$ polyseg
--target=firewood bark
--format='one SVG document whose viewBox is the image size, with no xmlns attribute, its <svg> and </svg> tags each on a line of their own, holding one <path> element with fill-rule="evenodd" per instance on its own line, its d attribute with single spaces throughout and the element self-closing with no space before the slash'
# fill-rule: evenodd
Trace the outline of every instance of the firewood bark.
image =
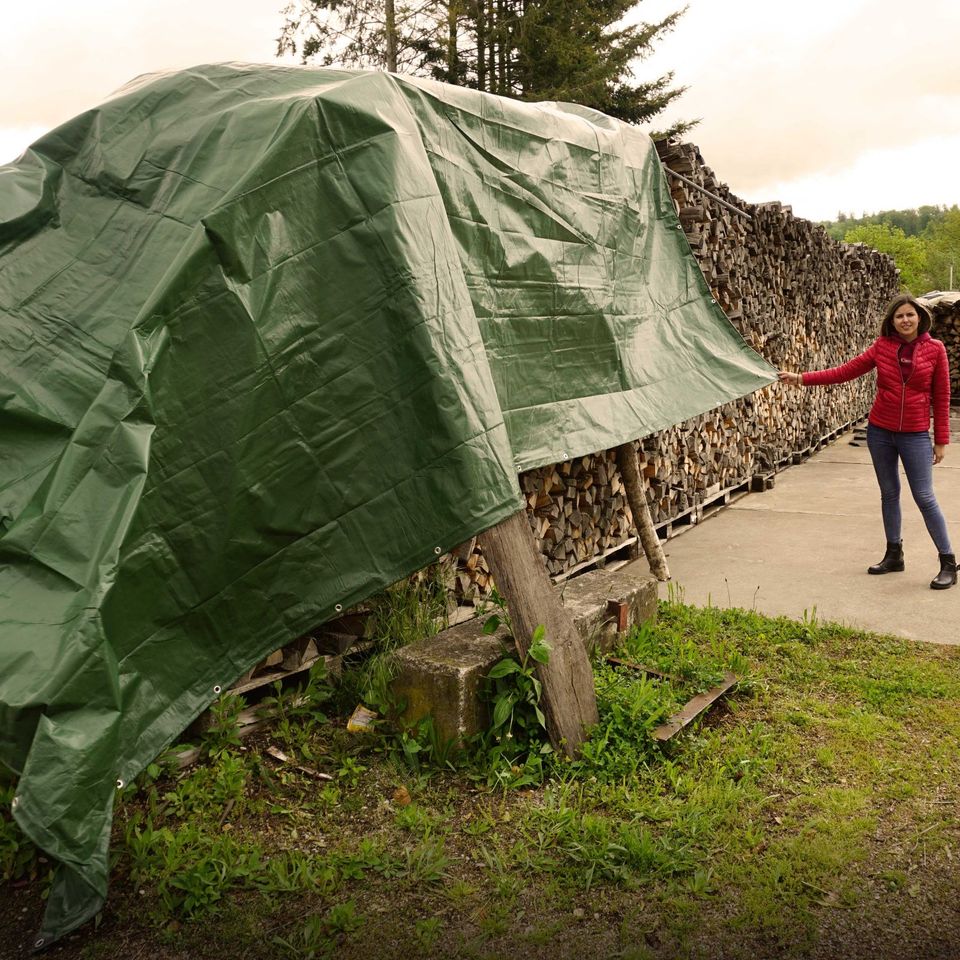
<svg viewBox="0 0 960 960">
<path fill-rule="evenodd" d="M 921 302 L 929 309 L 932 317 L 931 335 L 944 343 L 948 355 L 950 375 L 950 390 L 953 403 L 960 402 L 960 292 L 952 291 L 935 294 L 929 297 L 921 298 Z"/>
<path fill-rule="evenodd" d="M 524 512 L 518 512 L 481 534 L 478 538 L 484 555 L 508 607 L 518 654 L 525 656 L 535 629 L 542 623 L 550 650 L 549 663 L 537 666 L 543 693 L 541 705 L 545 715 L 547 732 L 553 746 L 571 756 L 576 754 L 590 727 L 599 721 L 592 669 L 583 643 L 570 616 L 545 570 Z"/>
</svg>

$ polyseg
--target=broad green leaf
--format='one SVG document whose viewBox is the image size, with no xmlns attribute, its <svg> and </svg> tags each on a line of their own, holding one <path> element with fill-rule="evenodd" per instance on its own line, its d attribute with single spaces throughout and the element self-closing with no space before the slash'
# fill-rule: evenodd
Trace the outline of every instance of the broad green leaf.
<svg viewBox="0 0 960 960">
<path fill-rule="evenodd" d="M 493 728 L 496 729 L 502 726 L 510 716 L 512 712 L 514 704 L 513 699 L 508 695 L 504 695 L 496 701 L 493 718 Z"/>
<path fill-rule="evenodd" d="M 532 644 L 528 652 L 529 656 L 539 663 L 544 664 L 549 663 L 550 652 L 550 648 L 546 642 L 542 640 Z"/>
<path fill-rule="evenodd" d="M 487 675 L 489 679 L 495 679 L 504 677 L 510 674 L 519 672 L 521 668 L 517 662 L 511 658 L 506 658 L 496 664 Z"/>
</svg>

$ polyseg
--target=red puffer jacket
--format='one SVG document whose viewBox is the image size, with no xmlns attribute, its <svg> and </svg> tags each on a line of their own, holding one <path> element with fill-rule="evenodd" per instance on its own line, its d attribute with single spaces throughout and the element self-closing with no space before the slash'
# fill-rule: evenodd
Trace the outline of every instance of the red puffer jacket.
<svg viewBox="0 0 960 960">
<path fill-rule="evenodd" d="M 919 335 L 913 356 L 912 372 L 904 384 L 900 371 L 898 350 L 903 341 L 896 337 L 881 336 L 864 352 L 838 367 L 802 374 L 803 385 L 808 386 L 839 383 L 858 378 L 876 367 L 877 373 L 877 393 L 868 420 L 878 427 L 897 432 L 916 432 L 929 430 L 931 401 L 934 415 L 934 443 L 949 444 L 949 414 L 950 392 L 948 361 L 944 344 L 925 333 Z"/>
</svg>

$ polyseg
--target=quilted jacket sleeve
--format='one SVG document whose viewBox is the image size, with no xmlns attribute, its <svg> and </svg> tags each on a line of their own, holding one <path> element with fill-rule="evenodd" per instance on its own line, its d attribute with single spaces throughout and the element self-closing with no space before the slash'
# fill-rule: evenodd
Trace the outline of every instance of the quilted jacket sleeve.
<svg viewBox="0 0 960 960">
<path fill-rule="evenodd" d="M 814 386 L 840 383 L 855 379 L 867 373 L 876 366 L 876 341 L 868 349 L 840 366 L 820 371 L 806 372 L 802 374 L 802 381 L 804 386 Z"/>
<path fill-rule="evenodd" d="M 949 419 L 950 393 L 949 363 L 945 346 L 939 341 L 932 341 L 938 344 L 938 355 L 932 378 L 932 401 L 934 425 L 934 444 L 948 444 L 950 440 Z"/>
</svg>

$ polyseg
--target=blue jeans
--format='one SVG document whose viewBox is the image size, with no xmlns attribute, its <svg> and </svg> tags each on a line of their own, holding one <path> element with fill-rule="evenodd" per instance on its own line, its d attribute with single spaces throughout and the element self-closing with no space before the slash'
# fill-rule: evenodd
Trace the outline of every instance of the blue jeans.
<svg viewBox="0 0 960 960">
<path fill-rule="evenodd" d="M 881 493 L 882 516 L 887 542 L 899 542 L 901 538 L 900 482 L 898 460 L 902 462 L 912 495 L 921 512 L 928 531 L 939 553 L 952 554 L 946 521 L 934 495 L 932 473 L 933 452 L 929 432 L 894 432 L 868 423 L 867 441 Z"/>
</svg>

